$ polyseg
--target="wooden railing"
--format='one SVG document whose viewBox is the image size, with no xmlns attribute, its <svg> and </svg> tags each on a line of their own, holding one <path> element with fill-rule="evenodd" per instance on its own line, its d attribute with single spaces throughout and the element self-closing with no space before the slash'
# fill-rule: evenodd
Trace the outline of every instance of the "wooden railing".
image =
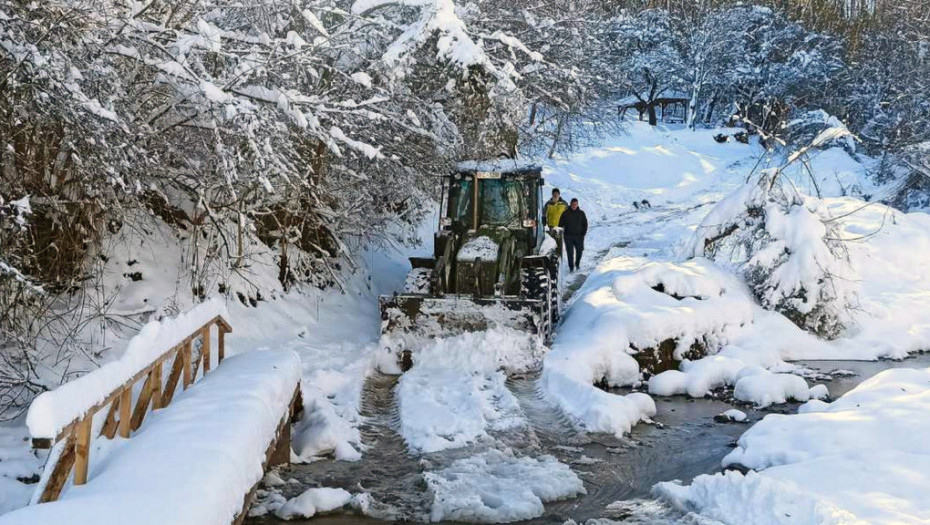
<svg viewBox="0 0 930 525">
<path fill-rule="evenodd" d="M 39 499 L 40 503 L 57 500 L 73 469 L 73 485 L 84 485 L 87 479 L 94 415 L 109 406 L 100 434 L 110 440 L 117 434 L 124 438 L 129 438 L 132 432 L 139 428 L 150 407 L 154 410 L 165 407 L 171 403 L 180 382 L 185 390 L 194 382 L 202 364 L 204 374 L 211 370 L 211 329 L 215 324 L 217 328 L 217 364 L 225 358 L 225 335 L 233 330 L 223 317 L 217 316 L 189 335 L 176 346 L 167 350 L 151 363 L 105 397 L 102 401 L 88 408 L 84 414 L 67 424 L 54 439 L 33 439 L 33 448 L 50 448 L 62 440 L 66 440 L 60 454 L 53 464 L 47 464 L 46 469 L 53 468 Z M 173 361 L 167 381 L 163 381 L 163 364 L 173 357 Z M 135 385 L 144 379 L 144 383 L 133 407 L 133 393 Z M 194 342 L 197 338 L 203 341 L 198 353 L 194 357 Z"/>
</svg>

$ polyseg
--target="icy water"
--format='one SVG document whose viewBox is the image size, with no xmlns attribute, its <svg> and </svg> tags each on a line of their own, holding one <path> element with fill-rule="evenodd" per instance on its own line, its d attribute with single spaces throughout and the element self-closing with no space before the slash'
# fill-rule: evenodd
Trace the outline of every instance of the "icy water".
<svg viewBox="0 0 930 525">
<path fill-rule="evenodd" d="M 284 496 L 291 497 L 312 486 L 342 487 L 351 492 L 368 491 L 376 502 L 372 509 L 381 519 L 345 514 L 322 516 L 306 521 L 318 524 L 380 523 L 395 521 L 428 521 L 430 503 L 421 476 L 422 471 L 440 469 L 457 459 L 475 454 L 491 447 L 510 447 L 531 457 L 549 453 L 568 465 L 584 480 L 588 494 L 579 498 L 547 504 L 545 516 L 524 523 L 561 523 L 570 518 L 580 522 L 594 518 L 603 518 L 622 523 L 675 523 L 679 516 L 673 511 L 649 499 L 650 488 L 657 482 L 678 479 L 686 483 L 697 475 L 720 471 L 720 460 L 729 452 L 738 437 L 749 428 L 749 424 L 717 423 L 712 418 L 733 405 L 716 399 L 656 398 L 656 424 L 640 424 L 625 438 L 580 433 L 557 411 L 540 398 L 535 389 L 535 377 L 512 378 L 507 385 L 519 399 L 529 428 L 494 436 L 489 442 L 460 449 L 416 456 L 408 452 L 401 437 L 394 431 L 397 425 L 393 390 L 398 378 L 379 374 L 368 381 L 363 397 L 363 441 L 368 448 L 363 461 L 352 463 L 325 460 L 306 465 L 292 465 L 281 472 L 282 478 L 297 480 L 280 489 Z M 798 364 L 826 374 L 840 370 L 827 384 L 832 395 L 838 397 L 873 375 L 889 368 L 930 366 L 930 354 L 923 354 L 904 361 L 853 362 L 839 361 L 806 361 Z M 752 424 L 771 412 L 794 412 L 796 404 L 765 410 L 742 407 Z M 248 520 L 254 524 L 280 523 L 277 519 L 268 516 Z"/>
<path fill-rule="evenodd" d="M 583 479 L 588 494 L 579 498 L 546 504 L 545 516 L 521 523 L 560 524 L 571 518 L 580 523 L 590 519 L 605 518 L 601 523 L 650 524 L 695 523 L 661 504 L 649 499 L 650 488 L 657 482 L 677 479 L 686 483 L 698 475 L 720 471 L 720 461 L 731 449 L 738 437 L 759 419 L 772 412 L 795 412 L 797 405 L 788 405 L 765 410 L 741 407 L 749 417 L 749 424 L 715 423 L 712 417 L 734 406 L 717 399 L 655 398 L 658 411 L 654 424 L 640 424 L 625 438 L 578 433 L 560 413 L 540 398 L 535 389 L 535 376 L 511 379 L 507 385 L 519 399 L 529 427 L 495 436 L 488 442 L 450 451 L 414 456 L 408 452 L 401 437 L 394 431 L 397 425 L 393 391 L 397 377 L 378 375 L 368 381 L 363 397 L 363 441 L 368 448 L 363 461 L 352 463 L 325 460 L 306 465 L 293 465 L 281 471 L 281 478 L 297 480 L 282 487 L 281 493 L 289 498 L 312 486 L 342 487 L 353 493 L 368 491 L 376 502 L 371 509 L 382 519 L 339 513 L 291 523 L 336 524 L 428 521 L 430 504 L 421 475 L 422 471 L 439 469 L 460 458 L 469 456 L 492 447 L 510 447 L 522 454 L 537 456 L 549 453 L 570 466 Z M 854 362 L 832 361 L 810 361 L 797 363 L 825 374 L 841 371 L 825 382 L 836 398 L 877 373 L 889 368 L 930 366 L 930 354 L 922 354 L 904 361 Z M 284 523 L 270 516 L 247 520 L 253 524 Z"/>
</svg>

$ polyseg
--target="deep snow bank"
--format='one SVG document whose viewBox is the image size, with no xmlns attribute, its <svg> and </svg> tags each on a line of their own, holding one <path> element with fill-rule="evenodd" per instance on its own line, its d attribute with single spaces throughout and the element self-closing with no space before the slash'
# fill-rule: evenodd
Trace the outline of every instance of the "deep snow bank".
<svg viewBox="0 0 930 525">
<path fill-rule="evenodd" d="M 883 372 L 866 381 L 833 403 L 811 402 L 801 413 L 793 415 L 769 415 L 742 436 L 736 449 L 723 460 L 724 465 L 736 463 L 761 471 L 744 475 L 737 472 L 699 476 L 688 486 L 660 482 L 655 488 L 656 494 L 679 507 L 728 524 L 871 524 L 924 523 L 930 520 L 930 501 L 925 497 L 930 488 L 930 457 L 926 452 L 926 436 L 930 429 L 926 415 L 930 409 L 930 370 L 896 369 Z"/>
<path fill-rule="evenodd" d="M 753 321 L 753 302 L 741 282 L 702 258 L 680 264 L 648 262 L 640 258 L 618 257 L 604 261 L 588 279 L 560 328 L 551 352 L 546 358 L 542 382 L 543 390 L 551 400 L 590 431 L 625 433 L 639 421 L 654 414 L 654 404 L 643 394 L 619 396 L 599 390 L 592 384 L 603 381 L 612 386 L 634 385 L 640 380 L 640 367 L 633 355 L 637 352 L 647 352 L 669 339 L 676 341 L 675 359 L 679 359 L 695 343 L 714 349 L 721 344 L 739 327 Z"/>
</svg>

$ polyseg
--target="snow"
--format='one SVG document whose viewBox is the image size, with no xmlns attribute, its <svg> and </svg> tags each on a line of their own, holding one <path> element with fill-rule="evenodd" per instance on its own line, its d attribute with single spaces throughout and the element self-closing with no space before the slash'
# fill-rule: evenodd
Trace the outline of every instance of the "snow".
<svg viewBox="0 0 930 525">
<path fill-rule="evenodd" d="M 456 167 L 457 171 L 466 173 L 473 172 L 504 173 L 532 171 L 539 169 L 539 165 L 532 161 L 519 159 L 492 159 L 490 160 L 472 160 L 459 162 Z"/>
<path fill-rule="evenodd" d="M 550 354 L 546 357 L 542 381 L 545 391 L 552 401 L 589 430 L 619 434 L 627 432 L 638 422 L 654 415 L 654 407 L 640 408 L 623 397 L 601 391 L 591 385 L 601 380 L 612 386 L 634 385 L 640 381 L 639 365 L 631 354 L 656 347 L 666 339 L 678 340 L 678 357 L 696 341 L 712 345 L 719 340 L 725 340 L 732 331 L 752 321 L 753 305 L 743 284 L 707 261 L 699 259 L 680 264 L 645 261 L 639 258 L 617 257 L 603 262 L 584 284 L 571 308 L 566 314 Z M 655 289 L 661 284 L 663 291 Z"/>
<path fill-rule="evenodd" d="M 534 458 L 515 456 L 510 449 L 502 451 L 493 449 L 480 454 L 455 461 L 448 467 L 438 471 L 427 472 L 423 475 L 433 499 L 430 519 L 434 522 L 446 520 L 491 523 L 505 523 L 529 519 L 543 515 L 543 503 L 573 497 L 586 492 L 581 479 L 565 465 L 551 456 L 545 455 Z"/>
<path fill-rule="evenodd" d="M 727 524 L 838 524 L 859 523 L 877 525 L 927 522 L 930 518 L 930 503 L 925 496 L 930 487 L 930 458 L 926 453 L 926 436 L 930 426 L 926 417 L 930 401 L 930 369 L 894 369 L 879 373 L 832 403 L 816 402 L 816 409 L 792 415 L 770 414 L 739 438 L 738 447 L 723 460 L 724 465 L 739 464 L 755 470 L 744 475 L 738 472 L 698 476 L 688 487 L 672 483 L 661 483 L 653 490 L 661 497 L 681 508 Z"/>
<path fill-rule="evenodd" d="M 486 236 L 479 236 L 465 242 L 461 247 L 457 256 L 457 260 L 470 262 L 479 260 L 490 261 L 496 260 L 498 254 L 499 248 L 498 244 L 492 239 Z"/>
<path fill-rule="evenodd" d="M 297 354 L 287 350 L 249 352 L 228 358 L 223 363 L 188 390 L 179 392 L 168 409 L 155 411 L 148 416 L 140 430 L 127 440 L 119 439 L 108 443 L 111 448 L 103 461 L 92 462 L 87 485 L 67 488 L 59 501 L 29 506 L 0 517 L 0 523 L 13 525 L 68 523 L 125 523 L 126 516 L 131 515 L 135 524 L 217 525 L 230 523 L 241 509 L 243 497 L 263 476 L 261 465 L 281 418 L 285 416 L 300 376 L 300 364 Z"/>
<path fill-rule="evenodd" d="M 809 393 L 811 399 L 816 400 L 823 400 L 829 397 L 829 391 L 826 385 L 819 384 L 821 385 L 816 385 L 810 388 Z"/>
<path fill-rule="evenodd" d="M 357 140 L 352 139 L 345 134 L 341 128 L 334 126 L 330 128 L 329 133 L 331 137 L 344 143 L 352 149 L 362 154 L 370 160 L 382 158 L 384 157 L 379 148 Z"/>
<path fill-rule="evenodd" d="M 356 72 L 351 75 L 352 80 L 364 87 L 371 89 L 372 85 L 372 78 L 367 73 L 363 72 Z"/>
<path fill-rule="evenodd" d="M 310 518 L 319 513 L 326 513 L 343 507 L 349 503 L 352 498 L 350 493 L 341 488 L 310 488 L 298 496 L 289 500 L 274 513 L 277 517 L 286 520 L 298 518 Z"/>
<path fill-rule="evenodd" d="M 735 409 L 730 409 L 717 416 L 725 420 L 736 422 L 742 422 L 746 420 L 747 416 L 745 412 Z"/>
<path fill-rule="evenodd" d="M 761 369 L 757 372 L 741 378 L 735 383 L 734 397 L 739 400 L 753 403 L 760 407 L 767 407 L 773 404 L 782 404 L 790 400 L 805 402 L 810 399 L 810 389 L 804 379 L 796 375 L 780 373 L 774 373 Z"/>
<path fill-rule="evenodd" d="M 121 357 L 54 390 L 42 393 L 32 402 L 27 416 L 26 423 L 33 438 L 55 438 L 62 429 L 74 420 L 83 416 L 87 409 L 100 402 L 108 395 L 163 354 L 179 344 L 188 336 L 218 316 L 229 317 L 224 303 L 218 300 L 210 300 L 177 317 L 148 323 L 132 339 Z"/>
<path fill-rule="evenodd" d="M 506 386 L 507 373 L 521 372 L 537 367 L 541 356 L 538 344 L 524 334 L 512 330 L 499 328 L 436 340 L 435 344 L 413 354 L 414 366 L 401 376 L 396 391 L 396 396 L 400 421 L 399 432 L 413 453 L 426 453 L 465 446 L 488 437 L 490 432 L 497 432 L 525 427 L 526 423 L 517 400 Z"/>
</svg>

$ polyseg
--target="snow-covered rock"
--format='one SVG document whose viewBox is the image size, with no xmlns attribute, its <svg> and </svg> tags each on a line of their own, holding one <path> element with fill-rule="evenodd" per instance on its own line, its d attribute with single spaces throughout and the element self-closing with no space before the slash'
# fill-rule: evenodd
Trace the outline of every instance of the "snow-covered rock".
<svg viewBox="0 0 930 525">
<path fill-rule="evenodd" d="M 746 421 L 747 417 L 746 413 L 742 411 L 735 409 L 729 409 L 722 413 L 717 415 L 714 419 L 719 422 L 742 422 Z"/>
<path fill-rule="evenodd" d="M 739 400 L 753 403 L 760 407 L 766 407 L 775 404 L 782 404 L 790 400 L 805 402 L 810 399 L 810 389 L 806 381 L 802 378 L 794 374 L 772 373 L 765 369 L 741 378 L 736 383 L 733 396 Z"/>
<path fill-rule="evenodd" d="M 298 496 L 289 500 L 285 504 L 275 511 L 275 515 L 279 518 L 287 520 L 312 517 L 318 513 L 326 513 L 343 507 L 351 501 L 352 495 L 343 489 L 323 487 L 308 489 Z"/>
</svg>

